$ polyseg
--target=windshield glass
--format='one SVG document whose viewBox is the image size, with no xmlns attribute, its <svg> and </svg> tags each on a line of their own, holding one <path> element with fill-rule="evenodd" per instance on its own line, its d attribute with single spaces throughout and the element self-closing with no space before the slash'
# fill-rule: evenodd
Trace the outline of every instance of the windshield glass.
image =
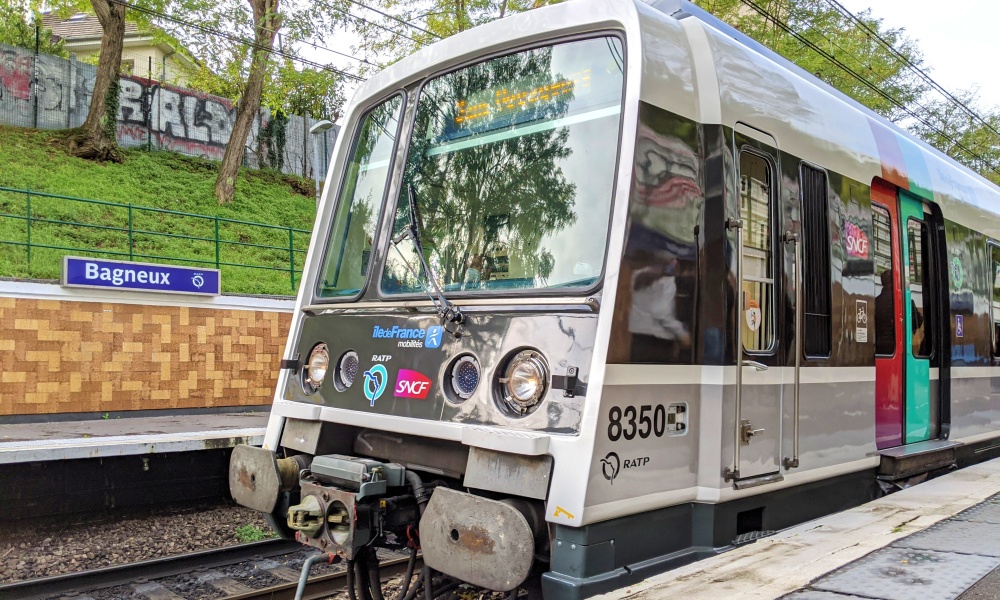
<svg viewBox="0 0 1000 600">
<path fill-rule="evenodd" d="M 323 268 L 317 291 L 319 297 L 330 298 L 357 295 L 366 281 L 375 232 L 388 178 L 392 155 L 395 144 L 402 101 L 400 96 L 396 96 L 371 109 L 361 121 L 337 204 Z"/>
<path fill-rule="evenodd" d="M 410 224 L 407 190 L 412 186 L 424 254 L 445 292 L 591 287 L 600 278 L 604 259 L 618 144 L 624 68 L 621 44 L 617 38 L 605 37 L 540 48 L 492 59 L 430 80 L 423 88 L 418 102 L 403 183 L 396 206 L 394 239 Z M 405 241 L 389 253 L 380 286 L 384 294 L 411 294 L 423 290 L 423 279 L 414 245 Z"/>
</svg>

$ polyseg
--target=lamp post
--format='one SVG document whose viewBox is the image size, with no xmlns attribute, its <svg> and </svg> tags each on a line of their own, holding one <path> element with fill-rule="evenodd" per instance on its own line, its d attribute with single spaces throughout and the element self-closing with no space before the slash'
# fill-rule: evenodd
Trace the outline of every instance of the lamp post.
<svg viewBox="0 0 1000 600">
<path fill-rule="evenodd" d="M 335 126 L 332 122 L 324 119 L 317 122 L 308 130 L 313 139 L 314 151 L 314 176 L 316 187 L 316 201 L 318 206 L 321 190 L 321 165 L 325 163 L 320 161 L 319 135 L 324 133 L 324 143 L 325 141 L 325 133 Z"/>
</svg>

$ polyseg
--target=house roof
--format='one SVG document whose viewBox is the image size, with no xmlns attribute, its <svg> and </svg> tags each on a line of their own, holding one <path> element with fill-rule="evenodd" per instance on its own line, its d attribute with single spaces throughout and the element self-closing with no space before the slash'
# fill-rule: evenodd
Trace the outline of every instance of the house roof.
<svg viewBox="0 0 1000 600">
<path fill-rule="evenodd" d="M 53 36 L 69 41 L 80 39 L 87 39 L 100 38 L 103 32 L 99 21 L 96 15 L 83 13 L 75 15 L 67 19 L 63 19 L 54 13 L 47 13 L 42 15 L 42 23 L 43 27 L 51 29 Z M 125 26 L 125 35 L 137 35 L 141 33 L 135 23 L 126 21 Z"/>
</svg>

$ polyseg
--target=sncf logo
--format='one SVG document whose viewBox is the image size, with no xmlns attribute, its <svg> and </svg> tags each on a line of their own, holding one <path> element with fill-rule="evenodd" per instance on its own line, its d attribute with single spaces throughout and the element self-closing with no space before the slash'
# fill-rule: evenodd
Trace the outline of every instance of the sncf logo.
<svg viewBox="0 0 1000 600">
<path fill-rule="evenodd" d="M 395 397 L 419 399 L 425 399 L 429 391 L 431 384 L 431 380 L 423 374 L 416 371 L 405 369 L 400 369 L 398 375 L 396 385 L 394 392 Z"/>
</svg>

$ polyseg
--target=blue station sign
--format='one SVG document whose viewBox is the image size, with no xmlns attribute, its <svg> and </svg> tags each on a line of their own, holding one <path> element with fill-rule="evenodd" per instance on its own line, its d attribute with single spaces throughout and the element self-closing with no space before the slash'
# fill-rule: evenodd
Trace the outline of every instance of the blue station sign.
<svg viewBox="0 0 1000 600">
<path fill-rule="evenodd" d="M 219 270 L 168 265 L 98 259 L 64 256 L 61 285 L 65 287 L 108 289 L 217 296 L 221 294 L 221 276 Z"/>
</svg>

